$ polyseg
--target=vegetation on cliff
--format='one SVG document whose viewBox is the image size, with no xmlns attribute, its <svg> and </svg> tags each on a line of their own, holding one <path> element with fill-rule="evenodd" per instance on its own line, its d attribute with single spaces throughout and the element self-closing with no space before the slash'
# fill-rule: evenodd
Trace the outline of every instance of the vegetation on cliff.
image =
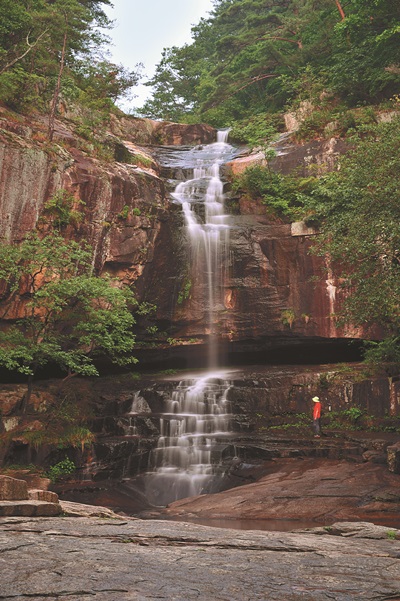
<svg viewBox="0 0 400 601">
<path fill-rule="evenodd" d="M 400 179 L 400 121 L 398 117 L 390 123 L 384 123 L 368 128 L 368 135 L 361 131 L 349 140 L 354 146 L 342 160 L 340 170 L 329 174 L 320 179 L 308 204 L 310 211 L 309 220 L 318 223 L 321 231 L 316 250 L 321 254 L 329 254 L 341 279 L 341 286 L 346 292 L 347 299 L 344 309 L 345 319 L 356 326 L 364 324 L 377 325 L 390 337 L 398 337 L 400 333 L 400 205 L 399 201 Z"/>
<path fill-rule="evenodd" d="M 67 241 L 56 231 L 52 231 L 40 237 L 37 232 L 30 233 L 21 244 L 0 244 L 0 281 L 2 285 L 3 317 L 8 317 L 9 323 L 0 334 L 0 365 L 28 376 L 28 393 L 22 402 L 25 408 L 31 392 L 32 379 L 38 369 L 48 364 L 58 365 L 66 375 L 99 375 L 93 360 L 106 356 L 119 365 L 127 365 L 137 362 L 132 353 L 135 342 L 135 336 L 132 330 L 134 322 L 133 311 L 144 313 L 150 308 L 146 305 L 139 305 L 130 289 L 106 277 L 95 277 L 92 265 L 92 253 L 80 243 Z"/>
<path fill-rule="evenodd" d="M 400 365 L 399 279 L 399 161 L 400 121 L 394 115 L 399 109 L 400 57 L 400 4 L 394 0 L 248 0 L 215 0 L 211 15 L 193 28 L 193 43 L 166 49 L 152 81 L 154 96 L 143 108 L 143 114 L 189 122 L 203 120 L 218 127 L 232 127 L 232 138 L 266 150 L 278 132 L 283 131 L 282 112 L 291 111 L 300 122 L 292 138 L 301 142 L 323 137 L 341 137 L 346 139 L 349 151 L 336 172 L 322 175 L 310 168 L 308 177 L 284 176 L 270 169 L 270 156 L 266 156 L 266 166 L 249 168 L 234 184 L 237 193 L 262 201 L 271 217 L 285 220 L 305 220 L 321 230 L 315 251 L 329 258 L 346 300 L 340 318 L 355 326 L 371 327 L 371 337 L 377 326 L 386 338 L 384 344 L 369 348 L 367 356 L 374 361 L 391 359 Z M 380 113 L 391 113 L 391 123 L 381 123 Z"/>
<path fill-rule="evenodd" d="M 312 95 L 318 98 L 321 93 L 334 95 L 337 101 L 350 106 L 380 102 L 397 92 L 400 70 L 400 7 L 397 0 L 318 0 L 214 0 L 214 8 L 209 18 L 203 19 L 192 29 L 193 43 L 166 49 L 150 84 L 154 90 L 153 98 L 143 107 L 143 114 L 171 120 L 204 121 L 220 127 L 260 114 L 281 111 L 289 104 L 298 103 Z"/>
<path fill-rule="evenodd" d="M 49 137 L 52 137 L 55 115 L 61 101 L 79 106 L 81 125 L 92 129 L 107 120 L 117 98 L 126 95 L 138 81 L 140 64 L 135 71 L 130 71 L 121 65 L 112 64 L 104 55 L 104 48 L 108 38 L 101 32 L 112 26 L 103 9 L 112 4 L 109 0 L 0 0 L 0 101 L 17 111 L 49 113 Z"/>
<path fill-rule="evenodd" d="M 215 0 L 212 14 L 193 28 L 193 44 L 166 49 L 151 84 L 156 92 L 142 110 L 142 115 L 191 123 L 205 121 L 219 127 L 231 127 L 233 139 L 264 150 L 266 166 L 250 168 L 234 182 L 234 191 L 262 202 L 271 218 L 282 221 L 303 220 L 321 230 L 314 251 L 329 258 L 346 299 L 342 318 L 354 325 L 379 327 L 386 339 L 379 345 L 371 343 L 367 354 L 374 362 L 387 361 L 400 365 L 400 232 L 399 228 L 400 152 L 399 90 L 400 64 L 400 4 L 395 0 Z M 0 245 L 0 297 L 5 311 L 11 311 L 13 297 L 19 297 L 16 311 L 0 335 L 0 365 L 29 376 L 29 385 L 38 368 L 55 363 L 67 374 L 96 375 L 95 357 L 107 355 L 118 364 L 132 363 L 134 313 L 150 309 L 138 304 L 128 289 L 93 274 L 91 255 L 82 245 L 64 240 L 62 229 L 81 215 L 61 192 L 45 204 L 46 228 L 28 236 L 20 245 Z M 91 141 L 108 124 L 116 99 L 128 93 L 140 74 L 111 63 L 101 54 L 106 37 L 99 32 L 110 24 L 103 10 L 110 0 L 0 0 L 0 102 L 18 112 L 48 115 L 48 138 L 52 138 L 57 111 L 62 108 L 75 118 L 75 134 Z M 301 123 L 291 139 L 302 142 L 319 137 L 345 137 L 349 150 L 334 173 L 310 171 L 307 177 L 285 176 L 272 170 L 273 153 L 268 152 L 270 141 L 284 129 L 283 112 L 295 113 Z M 75 412 L 78 403 L 62 401 L 48 414 L 48 427 L 32 434 L 29 442 L 41 444 L 62 440 L 62 431 L 68 432 L 66 444 L 92 440 L 90 431 L 79 429 L 88 416 Z M 191 281 L 184 281 L 178 295 L 178 305 L 190 296 Z M 127 220 L 130 205 L 124 205 L 116 220 Z M 282 314 L 290 328 L 294 315 L 288 310 Z M 380 113 L 390 116 L 390 123 L 381 123 Z M 133 162 L 132 155 L 123 159 L 116 151 L 115 159 Z M 166 336 L 167 342 L 176 346 L 180 341 Z M 135 159 L 141 166 L 150 159 Z M 87 152 L 94 154 L 96 148 L 87 146 Z M 101 137 L 102 150 L 108 150 Z"/>
</svg>

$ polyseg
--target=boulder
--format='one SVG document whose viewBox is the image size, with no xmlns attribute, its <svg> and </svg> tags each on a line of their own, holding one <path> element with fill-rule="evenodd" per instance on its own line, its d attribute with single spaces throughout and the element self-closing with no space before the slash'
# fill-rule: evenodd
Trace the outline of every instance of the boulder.
<svg viewBox="0 0 400 601">
<path fill-rule="evenodd" d="M 309 532 L 315 534 L 325 534 L 337 536 L 368 539 L 383 540 L 391 539 L 392 540 L 398 540 L 400 537 L 400 530 L 393 528 L 375 524 L 370 522 L 336 522 L 330 526 L 302 530 L 302 532 Z"/>
<path fill-rule="evenodd" d="M 31 517 L 53 517 L 58 515 L 63 511 L 59 503 L 50 503 L 45 501 L 35 500 L 15 500 L 13 501 L 0 501 L 0 517 L 12 517 L 16 516 Z"/>
<path fill-rule="evenodd" d="M 58 503 L 58 495 L 54 492 L 52 492 L 47 490 L 35 489 L 30 489 L 32 490 L 28 490 L 28 495 L 30 500 L 35 500 L 44 501 L 50 503 Z"/>
<path fill-rule="evenodd" d="M 106 507 L 90 505 L 79 503 L 61 500 L 60 503 L 63 512 L 66 516 L 73 517 L 91 517 L 112 518 L 116 518 L 120 517 L 110 509 L 106 508 Z"/>
<path fill-rule="evenodd" d="M 28 498 L 28 490 L 27 483 L 23 480 L 16 479 L 8 476 L 0 475 L 0 501 L 27 500 Z"/>
<path fill-rule="evenodd" d="M 386 464 L 387 459 L 385 454 L 378 451 L 372 450 L 366 450 L 362 455 L 364 461 L 369 461 L 375 463 Z"/>
<path fill-rule="evenodd" d="M 165 145 L 189 145 L 206 144 L 215 142 L 216 138 L 216 130 L 210 126 L 205 124 L 182 124 L 166 122 L 160 122 L 153 132 L 153 140 L 157 143 Z"/>
</svg>

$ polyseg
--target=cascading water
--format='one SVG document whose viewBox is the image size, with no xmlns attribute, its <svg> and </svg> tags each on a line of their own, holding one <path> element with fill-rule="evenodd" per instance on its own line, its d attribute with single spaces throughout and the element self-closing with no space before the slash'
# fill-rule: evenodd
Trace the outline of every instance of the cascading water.
<svg viewBox="0 0 400 601">
<path fill-rule="evenodd" d="M 215 477 L 212 462 L 218 460 L 218 438 L 223 438 L 228 431 L 230 419 L 227 395 L 229 383 L 210 374 L 198 379 L 181 381 L 167 402 L 166 411 L 160 419 L 160 436 L 157 447 L 152 453 L 153 471 L 145 475 L 145 493 L 148 500 L 155 505 L 165 505 L 177 499 L 196 495 L 210 490 Z"/>
<path fill-rule="evenodd" d="M 234 148 L 227 143 L 228 131 L 218 132 L 217 142 L 203 147 L 198 147 L 186 151 L 185 162 L 192 161 L 194 177 L 178 184 L 172 196 L 182 206 L 190 247 L 192 277 L 203 278 L 207 292 L 206 305 L 209 338 L 208 347 L 208 362 L 209 372 L 201 378 L 181 381 L 166 404 L 165 412 L 160 421 L 160 436 L 157 448 L 151 453 L 152 471 L 145 475 L 145 490 L 148 500 L 155 505 L 165 505 L 175 500 L 209 491 L 215 478 L 213 466 L 218 459 L 218 442 L 229 432 L 230 420 L 229 405 L 227 394 L 230 384 L 224 377 L 223 373 L 216 372 L 218 365 L 217 339 L 215 329 L 216 315 L 223 309 L 223 287 L 226 274 L 229 242 L 229 230 L 228 217 L 224 212 L 223 184 L 220 177 L 220 166 L 234 154 Z"/>
<path fill-rule="evenodd" d="M 206 306 L 208 317 L 208 333 L 209 337 L 208 352 L 208 367 L 213 370 L 218 364 L 215 324 L 218 311 L 224 310 L 223 297 L 223 287 L 228 262 L 229 234 L 228 216 L 224 212 L 224 203 L 223 184 L 220 177 L 220 166 L 232 153 L 233 148 L 227 142 L 229 130 L 218 132 L 217 143 L 194 149 L 190 157 L 194 163 L 193 178 L 179 184 L 172 195 L 176 202 L 180 203 L 184 214 L 190 249 L 193 277 L 203 279 L 207 291 Z"/>
</svg>

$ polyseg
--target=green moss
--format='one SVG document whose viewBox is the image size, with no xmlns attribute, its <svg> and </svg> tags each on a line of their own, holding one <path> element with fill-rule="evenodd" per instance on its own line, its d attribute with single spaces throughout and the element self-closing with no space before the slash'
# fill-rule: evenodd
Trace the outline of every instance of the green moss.
<svg viewBox="0 0 400 601">
<path fill-rule="evenodd" d="M 177 300 L 177 304 L 180 305 L 190 298 L 191 294 L 192 283 L 191 279 L 187 278 L 186 278 L 183 283 L 179 292 Z"/>
</svg>

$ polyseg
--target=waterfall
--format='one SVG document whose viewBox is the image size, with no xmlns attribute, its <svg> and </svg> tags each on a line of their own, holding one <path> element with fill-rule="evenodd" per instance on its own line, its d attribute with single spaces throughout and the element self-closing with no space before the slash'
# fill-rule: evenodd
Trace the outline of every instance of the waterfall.
<svg viewBox="0 0 400 601">
<path fill-rule="evenodd" d="M 220 167 L 232 154 L 233 148 L 227 142 L 229 130 L 218 132 L 217 142 L 209 145 L 196 148 L 190 153 L 190 157 L 193 162 L 193 178 L 178 184 L 172 196 L 176 202 L 181 204 L 190 246 L 191 263 L 194 277 L 202 279 L 207 291 L 206 301 L 208 344 L 208 367 L 213 370 L 218 366 L 217 338 L 215 329 L 217 313 L 225 309 L 223 299 L 223 287 L 225 279 L 228 260 L 229 236 L 228 216 L 224 213 L 224 203 L 223 184 L 220 177 Z"/>
<path fill-rule="evenodd" d="M 229 403 L 227 399 L 228 382 L 211 374 L 208 374 L 202 378 L 181 381 L 166 403 L 167 407 L 160 421 L 160 436 L 157 447 L 152 453 L 153 470 L 145 475 L 145 493 L 148 500 L 155 505 L 166 505 L 175 500 L 208 492 L 215 477 L 212 464 L 213 460 L 220 459 L 221 446 L 216 442 L 228 434 L 230 424 Z"/>
<path fill-rule="evenodd" d="M 227 395 L 230 385 L 222 373 L 215 372 L 218 365 L 218 342 L 215 324 L 218 313 L 224 310 L 223 293 L 229 245 L 229 222 L 224 210 L 223 184 L 220 177 L 220 166 L 233 155 L 234 148 L 227 143 L 228 131 L 218 133 L 217 143 L 185 151 L 185 167 L 190 161 L 193 171 L 193 177 L 178 184 L 172 195 L 174 201 L 181 205 L 188 237 L 192 277 L 203 278 L 203 284 L 206 291 L 206 303 L 208 346 L 208 373 L 199 379 L 182 380 L 166 403 L 165 411 L 160 420 L 160 436 L 157 447 L 151 454 L 151 471 L 145 475 L 145 492 L 148 499 L 153 505 L 165 505 L 178 499 L 210 491 L 215 475 L 213 466 L 220 458 L 221 445 L 228 434 L 231 418 Z"/>
</svg>

